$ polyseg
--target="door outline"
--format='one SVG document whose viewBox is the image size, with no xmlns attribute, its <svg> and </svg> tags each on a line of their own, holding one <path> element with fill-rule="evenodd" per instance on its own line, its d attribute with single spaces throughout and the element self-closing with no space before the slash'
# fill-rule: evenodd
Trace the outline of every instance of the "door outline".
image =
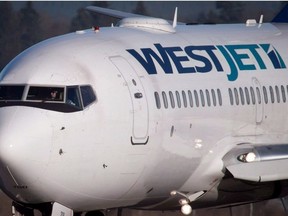
<svg viewBox="0 0 288 216">
<path fill-rule="evenodd" d="M 145 91 L 141 81 L 138 75 L 132 66 L 124 57 L 120 56 L 109 57 L 110 60 L 120 73 L 125 82 L 130 94 L 133 111 L 133 122 L 131 134 L 132 134 L 130 139 L 132 145 L 146 145 L 149 140 L 148 132 L 149 126 L 149 115 L 148 104 Z"/>
</svg>

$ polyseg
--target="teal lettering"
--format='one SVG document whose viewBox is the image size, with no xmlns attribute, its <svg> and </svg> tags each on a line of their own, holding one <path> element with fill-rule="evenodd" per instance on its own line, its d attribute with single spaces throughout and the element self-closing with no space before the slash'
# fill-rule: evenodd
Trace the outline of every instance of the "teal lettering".
<svg viewBox="0 0 288 216">
<path fill-rule="evenodd" d="M 259 46 L 255 44 L 250 44 L 252 45 L 246 45 L 247 49 L 249 49 L 251 53 L 252 53 L 258 64 L 261 70 L 262 69 L 266 69 L 266 67 L 261 57 L 257 51 L 258 50 L 255 50 L 260 48 Z"/>
<path fill-rule="evenodd" d="M 217 47 L 221 52 L 227 61 L 227 62 L 229 65 L 231 72 L 230 70 L 230 74 L 227 75 L 229 81 L 235 81 L 238 77 L 238 70 L 233 60 L 227 51 L 223 46 L 217 46 Z"/>
<path fill-rule="evenodd" d="M 244 59 L 248 59 L 250 58 L 248 54 L 246 53 L 244 53 L 240 54 L 236 52 L 236 50 L 247 49 L 246 45 L 228 45 L 224 46 L 229 50 L 230 53 L 233 57 L 236 62 L 237 65 L 240 70 L 256 70 L 256 69 L 255 65 L 251 64 L 244 64 L 243 61 Z"/>
</svg>

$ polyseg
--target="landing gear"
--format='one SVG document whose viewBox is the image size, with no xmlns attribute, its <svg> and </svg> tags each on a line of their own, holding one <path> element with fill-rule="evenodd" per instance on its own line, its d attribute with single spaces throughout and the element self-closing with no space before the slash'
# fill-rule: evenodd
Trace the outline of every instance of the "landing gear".
<svg viewBox="0 0 288 216">
<path fill-rule="evenodd" d="M 52 207 L 51 203 L 45 203 L 37 205 L 31 206 L 28 207 L 13 201 L 12 204 L 12 216 L 32 216 L 39 215 L 40 211 L 42 216 L 51 216 L 52 208 Z M 37 211 L 39 212 L 37 215 Z M 36 215 L 35 213 L 36 210 Z"/>
<path fill-rule="evenodd" d="M 187 194 L 177 191 L 171 191 L 171 196 L 178 196 L 179 198 L 179 203 L 181 206 L 181 210 L 182 214 L 187 215 L 191 214 L 192 212 L 192 208 L 189 203 L 190 203 L 200 198 L 205 192 L 206 191 L 200 191 L 196 193 L 187 193 Z M 177 200 L 177 197 L 176 198 Z"/>
<path fill-rule="evenodd" d="M 13 202 L 12 205 L 12 216 L 34 216 L 34 210 L 23 206 L 15 202 Z"/>
<path fill-rule="evenodd" d="M 285 212 L 285 215 L 288 215 L 288 197 L 287 196 L 282 198 L 281 197 L 281 201 Z"/>
<path fill-rule="evenodd" d="M 84 215 L 87 216 L 104 216 L 111 215 L 115 215 L 116 212 L 116 216 L 122 216 L 122 208 L 119 208 L 115 209 L 116 211 L 115 213 L 113 209 L 113 212 L 110 214 L 108 213 L 112 211 L 108 209 L 109 210 L 99 210 L 88 212 Z"/>
<path fill-rule="evenodd" d="M 118 208 L 117 211 L 117 216 L 122 216 L 122 208 Z"/>
<path fill-rule="evenodd" d="M 35 216 L 34 211 L 34 209 L 38 210 L 41 212 L 42 216 L 64 216 L 73 215 L 73 210 L 66 207 L 56 202 L 52 203 L 45 203 L 37 205 L 25 206 L 21 204 L 14 202 L 12 204 L 12 216 Z M 75 216 L 77 215 L 76 213 Z M 82 214 L 78 215 L 79 216 Z"/>
<path fill-rule="evenodd" d="M 84 215 L 87 216 L 105 216 L 105 214 L 101 211 L 90 211 L 92 212 L 88 212 Z"/>
</svg>

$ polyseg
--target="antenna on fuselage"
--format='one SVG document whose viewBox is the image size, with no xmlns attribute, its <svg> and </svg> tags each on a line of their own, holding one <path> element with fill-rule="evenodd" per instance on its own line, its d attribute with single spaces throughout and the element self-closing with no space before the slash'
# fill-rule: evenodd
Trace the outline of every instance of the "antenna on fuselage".
<svg viewBox="0 0 288 216">
<path fill-rule="evenodd" d="M 264 19 L 263 13 L 260 17 L 259 22 L 259 24 L 262 24 L 263 22 L 263 17 Z"/>
<path fill-rule="evenodd" d="M 260 28 L 263 22 L 263 18 L 264 18 L 263 14 L 260 16 L 258 28 Z"/>
<path fill-rule="evenodd" d="M 259 20 L 258 28 L 260 28 L 262 25 L 264 16 L 263 15 L 262 13 Z"/>
<path fill-rule="evenodd" d="M 173 27 L 174 29 L 177 25 L 177 17 L 178 11 L 178 7 L 176 7 L 175 10 L 173 22 Z"/>
</svg>

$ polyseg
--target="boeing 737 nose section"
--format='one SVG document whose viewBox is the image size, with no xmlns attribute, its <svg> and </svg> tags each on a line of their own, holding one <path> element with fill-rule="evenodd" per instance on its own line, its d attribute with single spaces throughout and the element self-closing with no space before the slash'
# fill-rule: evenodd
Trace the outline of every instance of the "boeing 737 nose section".
<svg viewBox="0 0 288 216">
<path fill-rule="evenodd" d="M 35 109 L 28 108 L 22 107 L 21 108 L 14 106 L 16 107 L 5 107 L 0 109 L 0 161 L 1 165 L 0 172 L 0 187 L 10 196 L 16 200 L 23 202 L 32 202 L 38 197 L 34 195 L 40 189 L 39 184 L 39 177 L 44 174 L 47 163 L 49 158 L 51 142 L 52 130 L 47 117 L 43 111 Z"/>
</svg>

